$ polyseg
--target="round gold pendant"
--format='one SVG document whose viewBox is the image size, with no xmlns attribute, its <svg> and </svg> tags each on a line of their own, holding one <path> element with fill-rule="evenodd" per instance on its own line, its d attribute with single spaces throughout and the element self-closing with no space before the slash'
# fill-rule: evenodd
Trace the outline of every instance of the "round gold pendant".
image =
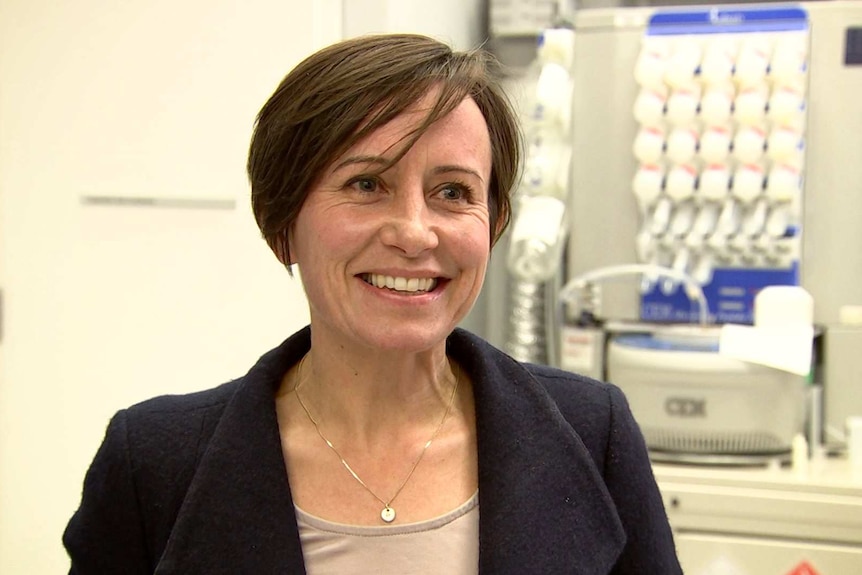
<svg viewBox="0 0 862 575">
<path fill-rule="evenodd" d="M 381 517 L 383 521 L 387 523 L 391 523 L 395 518 L 396 514 L 394 509 L 386 505 L 381 512 Z"/>
</svg>

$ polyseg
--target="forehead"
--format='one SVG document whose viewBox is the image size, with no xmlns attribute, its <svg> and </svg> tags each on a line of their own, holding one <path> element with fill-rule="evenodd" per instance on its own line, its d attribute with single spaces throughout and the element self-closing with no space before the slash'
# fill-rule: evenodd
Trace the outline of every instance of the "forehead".
<svg viewBox="0 0 862 575">
<path fill-rule="evenodd" d="M 420 150 L 432 160 L 446 158 L 450 162 L 455 160 L 472 164 L 476 169 L 485 168 L 490 172 L 491 158 L 490 134 L 483 114 L 473 99 L 468 97 L 462 100 L 451 112 L 432 123 L 407 152 L 405 156 Z M 394 119 L 374 130 L 371 134 L 348 149 L 334 164 L 338 164 L 341 159 L 361 155 L 375 156 L 387 159 L 394 159 L 410 141 L 430 112 L 436 101 L 436 94 L 430 92 Z"/>
</svg>

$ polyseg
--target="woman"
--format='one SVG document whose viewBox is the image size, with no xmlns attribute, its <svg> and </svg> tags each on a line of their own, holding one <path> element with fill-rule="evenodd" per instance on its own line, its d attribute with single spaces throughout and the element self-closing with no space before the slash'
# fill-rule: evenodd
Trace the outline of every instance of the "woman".
<svg viewBox="0 0 862 575">
<path fill-rule="evenodd" d="M 259 114 L 248 162 L 255 216 L 267 242 L 282 263 L 299 268 L 310 307 L 311 325 L 262 357 L 246 376 L 209 391 L 187 396 L 157 398 L 116 414 L 87 476 L 81 505 L 63 536 L 76 573 L 320 573 L 679 574 L 672 537 L 642 439 L 621 393 L 614 387 L 546 367 L 522 365 L 455 325 L 466 316 L 481 289 L 491 248 L 507 225 L 520 154 L 517 121 L 492 74 L 492 60 L 481 52 L 455 53 L 439 42 L 421 36 L 389 35 L 348 40 L 310 56 L 287 76 Z"/>
</svg>

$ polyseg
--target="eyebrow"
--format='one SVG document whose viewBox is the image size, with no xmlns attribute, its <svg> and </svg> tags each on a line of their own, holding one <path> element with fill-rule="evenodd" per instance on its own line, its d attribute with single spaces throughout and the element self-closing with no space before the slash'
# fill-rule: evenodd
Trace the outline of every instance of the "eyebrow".
<svg viewBox="0 0 862 575">
<path fill-rule="evenodd" d="M 445 165 L 436 167 L 431 171 L 435 174 L 444 174 L 454 172 L 462 173 L 474 176 L 481 182 L 484 184 L 484 180 L 478 172 L 470 168 L 456 165 Z"/>
<path fill-rule="evenodd" d="M 346 158 L 334 166 L 332 171 L 336 172 L 350 165 L 357 164 L 370 164 L 384 166 L 390 163 L 390 160 L 380 156 L 365 155 L 353 156 Z M 456 172 L 473 176 L 484 184 L 484 179 L 477 171 L 467 167 L 456 165 L 444 165 L 435 167 L 431 172 L 436 175 Z"/>
<path fill-rule="evenodd" d="M 332 170 L 334 172 L 340 170 L 349 165 L 356 164 L 369 164 L 386 165 L 391 161 L 379 156 L 365 155 L 362 156 L 352 156 L 345 159 L 334 166 Z"/>
</svg>

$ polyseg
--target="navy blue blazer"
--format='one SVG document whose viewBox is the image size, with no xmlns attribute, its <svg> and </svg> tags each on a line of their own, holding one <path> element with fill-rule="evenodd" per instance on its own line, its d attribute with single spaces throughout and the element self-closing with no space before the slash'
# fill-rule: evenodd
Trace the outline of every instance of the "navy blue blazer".
<svg viewBox="0 0 862 575">
<path fill-rule="evenodd" d="M 86 476 L 80 507 L 68 524 L 63 538 L 72 562 L 70 574 L 88 575 L 137 574 L 305 574 L 303 558 L 279 434 L 273 396 L 284 374 L 310 347 L 310 328 L 305 328 L 262 357 L 245 376 L 208 391 L 188 395 L 159 397 L 119 412 L 111 421 L 104 440 Z M 650 467 L 645 444 L 621 391 L 617 387 L 547 367 L 521 364 L 472 334 L 458 329 L 447 339 L 448 352 L 469 375 L 474 385 L 477 425 L 480 515 L 479 538 L 479 573 L 499 575 L 673 575 L 681 573 L 667 516 Z"/>
</svg>

